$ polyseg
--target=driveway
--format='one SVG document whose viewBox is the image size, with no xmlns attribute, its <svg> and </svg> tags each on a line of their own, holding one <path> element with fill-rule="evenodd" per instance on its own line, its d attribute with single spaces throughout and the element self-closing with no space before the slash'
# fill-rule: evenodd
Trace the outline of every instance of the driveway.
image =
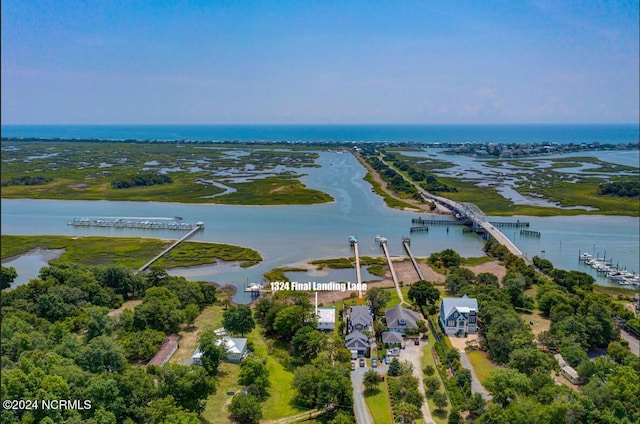
<svg viewBox="0 0 640 424">
<path fill-rule="evenodd" d="M 357 424 L 374 424 L 372 417 L 365 401 L 363 391 L 364 393 L 363 378 L 365 373 L 369 368 L 368 366 L 364 367 L 359 367 L 359 360 L 356 360 L 356 369 L 351 372 L 351 379 L 353 390 L 353 397 L 354 403 L 353 407 Z"/>
<path fill-rule="evenodd" d="M 418 389 L 423 396 L 425 396 L 425 401 L 422 406 L 421 410 L 425 424 L 435 424 L 432 417 L 426 398 L 422 376 L 421 357 L 423 353 L 423 344 L 417 345 L 417 346 L 412 343 L 407 343 L 405 349 L 401 350 L 399 360 L 407 360 L 413 364 L 413 374 L 418 379 L 419 385 Z"/>
<path fill-rule="evenodd" d="M 463 368 L 468 369 L 471 373 L 471 389 L 472 393 L 480 393 L 486 401 L 491 400 L 492 398 L 491 394 L 484 388 L 480 382 L 470 361 L 465 351 L 459 351 L 460 355 L 460 361 Z"/>
</svg>

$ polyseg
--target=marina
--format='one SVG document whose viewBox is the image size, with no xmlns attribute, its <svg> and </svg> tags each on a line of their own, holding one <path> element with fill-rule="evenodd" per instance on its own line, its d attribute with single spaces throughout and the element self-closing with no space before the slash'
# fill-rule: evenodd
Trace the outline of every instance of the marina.
<svg viewBox="0 0 640 424">
<path fill-rule="evenodd" d="M 181 217 L 176 216 L 171 220 L 167 221 L 157 219 L 153 220 L 142 218 L 107 218 L 101 219 L 79 218 L 73 218 L 67 221 L 67 225 L 81 227 L 102 227 L 125 228 L 168 230 L 192 230 L 199 227 L 200 223 L 193 224 L 189 223 L 181 222 Z"/>
<path fill-rule="evenodd" d="M 613 267 L 613 261 L 610 257 L 607 261 L 606 256 L 606 251 L 602 258 L 595 257 L 591 254 L 586 252 L 579 252 L 579 262 L 583 263 L 593 268 L 596 272 L 605 276 L 613 282 L 617 283 L 624 286 L 633 286 L 640 287 L 640 275 L 636 272 L 632 272 L 620 267 L 619 264 Z"/>
</svg>

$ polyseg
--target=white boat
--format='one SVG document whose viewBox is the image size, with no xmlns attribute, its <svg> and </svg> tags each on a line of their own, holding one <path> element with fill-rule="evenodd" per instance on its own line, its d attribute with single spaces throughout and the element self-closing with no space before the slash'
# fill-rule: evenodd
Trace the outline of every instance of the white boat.
<svg viewBox="0 0 640 424">
<path fill-rule="evenodd" d="M 251 283 L 248 287 L 243 290 L 246 292 L 258 292 L 265 288 L 264 287 L 262 284 L 257 283 Z"/>
</svg>

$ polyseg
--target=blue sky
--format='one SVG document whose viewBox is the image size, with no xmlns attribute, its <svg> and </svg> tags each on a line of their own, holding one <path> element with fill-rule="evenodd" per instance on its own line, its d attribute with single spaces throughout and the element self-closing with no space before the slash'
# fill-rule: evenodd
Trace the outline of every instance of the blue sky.
<svg viewBox="0 0 640 424">
<path fill-rule="evenodd" d="M 639 109 L 639 1 L 356 1 L 92 1 L 2 0 L 1 108 L 3 124 L 267 124 L 424 123 L 638 123 Z"/>
</svg>

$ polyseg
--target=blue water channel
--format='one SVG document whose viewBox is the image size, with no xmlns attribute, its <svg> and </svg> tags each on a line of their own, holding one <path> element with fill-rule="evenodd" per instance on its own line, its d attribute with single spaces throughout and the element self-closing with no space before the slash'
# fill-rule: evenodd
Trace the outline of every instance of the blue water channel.
<svg viewBox="0 0 640 424">
<path fill-rule="evenodd" d="M 206 205 L 152 202 L 75 201 L 18 199 L 1 199 L 1 234 L 136 237 L 176 239 L 181 236 L 174 231 L 115 228 L 75 227 L 66 224 L 73 217 L 183 217 L 184 222 L 204 221 L 205 229 L 195 234 L 191 240 L 234 244 L 257 249 L 264 259 L 259 265 L 242 269 L 236 264 L 222 264 L 208 272 L 185 272 L 187 278 L 234 285 L 242 290 L 248 283 L 260 281 L 264 273 L 276 267 L 299 265 L 309 260 L 353 256 L 347 237 L 352 233 L 359 238 L 360 255 L 382 256 L 382 252 L 375 240 L 376 234 L 387 237 L 391 255 L 404 255 L 401 238 L 409 234 L 411 219 L 428 215 L 388 208 L 363 179 L 365 171 L 352 154 L 321 151 L 317 162 L 323 167 L 306 169 L 302 181 L 309 187 L 327 192 L 335 198 L 335 202 L 319 205 L 297 206 L 248 206 Z M 527 256 L 541 255 L 552 261 L 557 268 L 591 271 L 578 263 L 578 251 L 586 251 L 603 254 L 631 270 L 638 271 L 639 231 L 638 219 L 627 217 L 579 216 L 577 217 L 517 218 L 532 223 L 529 229 L 543 233 L 540 239 L 521 238 L 518 231 L 505 233 Z M 454 249 L 465 257 L 482 256 L 483 240 L 476 235 L 462 232 L 462 227 L 442 227 L 430 227 L 429 232 L 413 236 L 411 245 L 415 255 L 422 257 L 447 248 Z M 234 301 L 247 302 L 250 298 L 239 289 Z M 37 270 L 17 267 L 19 273 L 37 274 Z"/>
</svg>

